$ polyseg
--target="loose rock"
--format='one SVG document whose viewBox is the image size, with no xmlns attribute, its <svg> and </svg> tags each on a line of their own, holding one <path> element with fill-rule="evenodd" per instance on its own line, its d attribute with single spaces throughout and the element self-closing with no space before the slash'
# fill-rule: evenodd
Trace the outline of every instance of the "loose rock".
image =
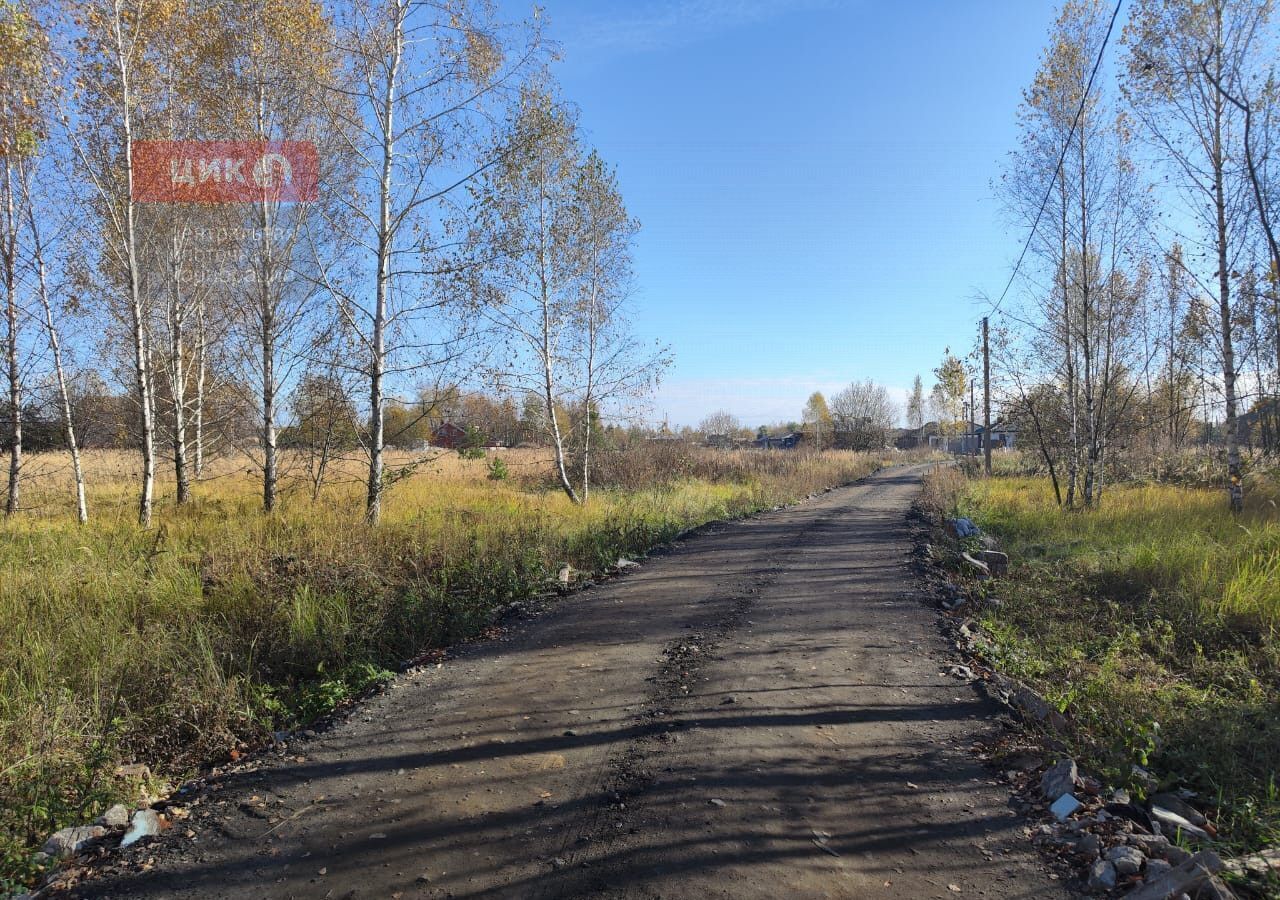
<svg viewBox="0 0 1280 900">
<path fill-rule="evenodd" d="M 1071 815 L 1082 807 L 1082 803 L 1072 794 L 1064 794 L 1050 806 L 1050 810 L 1059 821 L 1066 821 Z"/>
<path fill-rule="evenodd" d="M 1075 852 L 1079 855 L 1090 861 L 1098 857 L 1101 847 L 1100 839 L 1095 835 L 1087 832 L 1077 840 L 1075 844 Z"/>
<path fill-rule="evenodd" d="M 1223 864 L 1220 858 L 1210 851 L 1201 851 L 1157 878 L 1150 878 L 1139 888 L 1127 895 L 1127 900 L 1164 900 L 1198 889 L 1209 882 L 1213 875 L 1222 870 Z"/>
<path fill-rule="evenodd" d="M 1111 862 L 1104 860 L 1098 860 L 1090 869 L 1088 880 L 1088 890 L 1095 892 L 1107 891 L 1115 887 L 1117 882 L 1117 872 L 1115 867 Z"/>
<path fill-rule="evenodd" d="M 62 829 L 52 835 L 43 846 L 42 851 L 52 857 L 63 859 L 77 855 L 86 845 L 106 834 L 106 829 L 98 825 L 86 825 L 84 826 L 75 826 Z"/>
<path fill-rule="evenodd" d="M 1047 799 L 1052 802 L 1067 794 L 1072 793 L 1078 779 L 1077 763 L 1072 758 L 1064 758 L 1048 769 L 1041 777 L 1041 789 Z"/>
<path fill-rule="evenodd" d="M 1118 875 L 1123 876 L 1136 874 L 1142 870 L 1145 859 L 1142 853 L 1134 847 L 1122 845 L 1113 848 L 1106 853 L 1105 859 L 1113 864 Z"/>
<path fill-rule="evenodd" d="M 121 828 L 126 826 L 129 822 L 130 816 L 128 808 L 121 804 L 115 804 L 96 819 L 94 824 L 109 828 Z"/>
<path fill-rule="evenodd" d="M 146 837 L 158 835 L 161 830 L 161 824 L 159 816 L 154 810 L 138 810 L 134 815 L 129 829 L 121 840 L 121 847 L 127 847 Z"/>
<path fill-rule="evenodd" d="M 1280 848 L 1271 848 L 1254 854 L 1227 861 L 1225 865 L 1227 871 L 1240 876 L 1251 876 L 1257 878 L 1280 878 Z"/>
<path fill-rule="evenodd" d="M 985 564 L 991 575 L 995 577 L 1002 577 L 1007 574 L 1009 565 L 1009 558 L 1007 554 L 996 550 L 983 550 L 975 555 L 979 561 Z"/>
<path fill-rule="evenodd" d="M 1204 827 L 1208 822 L 1207 818 L 1200 812 L 1175 795 L 1168 793 L 1154 794 L 1150 799 L 1150 804 L 1170 811 L 1175 813 L 1197 827 Z"/>
<path fill-rule="evenodd" d="M 1202 828 L 1193 824 L 1178 813 L 1158 805 L 1153 805 L 1150 810 L 1152 818 L 1161 824 L 1163 830 L 1171 830 L 1176 834 L 1180 832 L 1187 837 L 1200 841 L 1211 841 L 1210 835 Z"/>
</svg>

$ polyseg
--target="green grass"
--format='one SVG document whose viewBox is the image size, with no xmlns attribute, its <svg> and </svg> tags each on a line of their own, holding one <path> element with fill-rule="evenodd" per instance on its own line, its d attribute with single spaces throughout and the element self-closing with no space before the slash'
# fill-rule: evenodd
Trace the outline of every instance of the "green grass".
<svg viewBox="0 0 1280 900">
<path fill-rule="evenodd" d="M 65 495 L 49 490 L 46 505 L 0 524 L 0 775 L 0 891 L 28 883 L 40 873 L 30 854 L 49 833 L 64 825 L 85 823 L 116 798 L 136 799 L 137 787 L 113 776 L 119 762 L 136 760 L 149 764 L 160 779 L 176 780 L 275 729 L 307 722 L 387 676 L 388 670 L 422 650 L 474 637 L 488 626 L 495 607 L 544 593 L 563 563 L 591 573 L 668 540 L 682 529 L 714 519 L 738 516 L 867 475 L 880 461 L 861 454 L 738 454 L 665 447 L 634 459 L 650 473 L 624 488 L 597 490 L 584 508 L 546 487 L 545 462 L 503 452 L 518 477 L 490 480 L 488 462 L 449 459 L 396 482 L 387 495 L 380 527 L 364 525 L 357 478 L 341 480 L 314 505 L 304 491 L 288 492 L 276 515 L 261 514 L 252 480 L 239 469 L 197 485 L 197 501 L 180 510 L 163 494 L 154 529 L 143 532 L 132 524 L 131 496 L 126 459 L 104 462 L 91 501 L 95 519 L 81 528 L 65 510 Z M 614 458 L 609 465 L 625 469 L 627 458 Z"/>
<path fill-rule="evenodd" d="M 1169 784 L 1189 785 L 1217 807 L 1228 843 L 1241 850 L 1275 843 L 1280 837 L 1280 517 L 1268 499 L 1269 485 L 1257 482 L 1249 512 L 1238 518 L 1227 512 L 1225 491 L 1149 484 L 1111 485 L 1099 510 L 1065 512 L 1056 507 L 1045 479 L 1002 477 L 968 483 L 955 502 L 1000 540 L 1011 556 L 1011 576 L 991 589 L 1002 604 L 983 613 L 982 623 L 994 639 L 993 655 L 1000 668 L 1033 682 L 1074 719 L 1079 754 L 1116 784 L 1127 784 L 1133 763 L 1149 766 Z"/>
</svg>

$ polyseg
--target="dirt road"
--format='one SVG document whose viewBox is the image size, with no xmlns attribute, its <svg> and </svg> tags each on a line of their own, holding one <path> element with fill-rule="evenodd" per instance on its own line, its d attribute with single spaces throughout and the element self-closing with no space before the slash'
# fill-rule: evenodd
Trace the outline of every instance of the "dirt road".
<svg viewBox="0 0 1280 900">
<path fill-rule="evenodd" d="M 175 836 L 134 856 L 155 861 L 150 872 L 98 879 L 84 895 L 124 898 L 748 897 L 1066 897 L 1041 868 L 1002 789 L 966 748 L 989 730 L 992 711 L 970 688 L 944 675 L 948 651 L 914 585 L 906 513 L 921 481 L 919 468 L 890 470 L 800 506 L 712 529 L 614 582 L 574 595 L 506 640 L 473 647 L 442 667 L 405 678 L 328 733 L 290 746 L 288 757 L 257 773 L 227 780 L 191 817 L 195 840 Z"/>
</svg>

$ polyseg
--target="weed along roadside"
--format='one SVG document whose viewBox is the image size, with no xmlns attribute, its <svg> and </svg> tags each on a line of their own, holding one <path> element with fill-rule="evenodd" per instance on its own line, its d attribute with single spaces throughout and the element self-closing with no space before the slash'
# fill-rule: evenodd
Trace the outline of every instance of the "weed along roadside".
<svg viewBox="0 0 1280 900">
<path fill-rule="evenodd" d="M 336 483 L 326 503 L 286 502 L 270 517 L 252 513 L 253 485 L 231 476 L 211 483 L 192 510 L 158 506 L 156 530 L 142 533 L 124 517 L 101 516 L 84 529 L 53 519 L 6 522 L 0 548 L 0 605 L 3 609 L 0 741 L 6 763 L 0 774 L 4 889 L 33 884 L 56 860 L 134 822 L 133 812 L 156 802 L 203 766 L 237 760 L 282 731 L 299 728 L 356 698 L 426 651 L 483 635 L 510 608 L 588 581 L 698 525 L 786 504 L 868 475 L 883 464 L 878 456 L 839 452 L 818 455 L 708 451 L 698 448 L 656 447 L 622 472 L 605 469 L 588 505 L 577 506 L 548 486 L 548 461 L 508 452 L 498 479 L 492 460 L 450 458 L 413 473 L 389 489 L 380 526 L 356 525 L 360 485 Z M 54 846 L 40 850 L 54 831 L 83 827 Z M 118 803 L 126 816 L 91 824 Z M 170 809 L 161 825 L 176 821 Z"/>
<path fill-rule="evenodd" d="M 1271 577 L 1280 543 L 1280 522 L 1265 508 L 1236 519 L 1222 503 L 1220 490 L 1126 482 L 1109 486 L 1105 504 L 1086 513 L 1061 511 L 1043 480 L 1012 476 L 978 479 L 952 468 L 936 470 L 928 479 L 923 504 L 934 525 L 928 554 L 956 644 L 974 658 L 963 674 L 1018 711 L 1027 728 L 989 753 L 1015 789 L 1022 808 L 1038 820 L 1031 831 L 1045 851 L 1077 866 L 1082 887 L 1096 894 L 1141 887 L 1140 896 L 1162 897 L 1158 887 L 1177 884 L 1194 896 L 1280 896 L 1280 785 L 1280 602 Z M 965 561 L 997 547 L 1009 557 L 1008 575 L 999 579 Z"/>
</svg>

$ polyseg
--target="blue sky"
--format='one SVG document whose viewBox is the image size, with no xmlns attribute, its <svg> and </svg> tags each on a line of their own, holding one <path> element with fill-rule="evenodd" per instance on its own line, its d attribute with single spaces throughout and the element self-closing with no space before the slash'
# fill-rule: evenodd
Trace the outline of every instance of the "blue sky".
<svg viewBox="0 0 1280 900">
<path fill-rule="evenodd" d="M 542 0 L 564 57 L 557 70 L 567 98 L 579 104 L 588 139 L 616 167 L 628 205 L 643 227 L 636 250 L 636 329 L 670 343 L 677 359 L 653 403 L 650 418 L 691 425 L 712 409 L 726 408 L 751 425 L 797 418 L 808 395 L 869 376 L 903 396 L 917 372 L 927 379 L 946 347 L 969 349 L 980 310 L 979 292 L 999 294 L 1023 235 L 1007 228 L 990 186 L 1017 139 L 1015 115 L 1021 91 L 1033 75 L 1054 10 L 1051 2 L 1005 0 Z"/>
</svg>

